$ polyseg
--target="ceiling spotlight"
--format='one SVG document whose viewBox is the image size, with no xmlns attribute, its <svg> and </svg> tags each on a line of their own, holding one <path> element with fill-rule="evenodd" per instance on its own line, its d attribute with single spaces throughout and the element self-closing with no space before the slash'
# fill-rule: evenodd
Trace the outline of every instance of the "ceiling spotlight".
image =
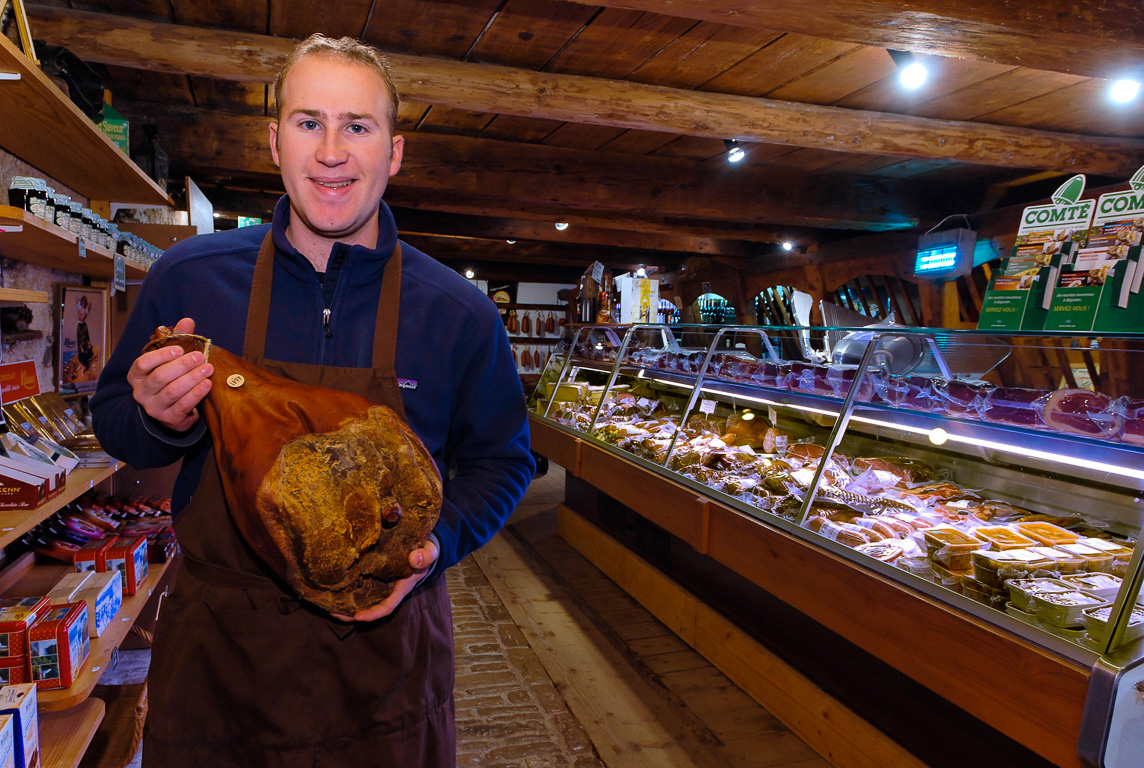
<svg viewBox="0 0 1144 768">
<path fill-rule="evenodd" d="M 472 280 L 475 276 L 474 270 L 470 268 L 465 270 L 464 276 L 468 279 Z"/>
<path fill-rule="evenodd" d="M 792 242 L 788 241 L 782 242 L 782 248 L 786 251 L 791 251 L 794 247 Z"/>
<path fill-rule="evenodd" d="M 1123 79 L 1115 82 L 1112 86 L 1110 91 L 1110 95 L 1113 101 L 1120 103 L 1124 103 L 1135 99 L 1139 93 L 1140 87 L 1140 83 L 1133 80 Z"/>
<path fill-rule="evenodd" d="M 901 85 L 908 89 L 915 89 L 921 86 L 927 78 L 927 70 L 925 66 L 912 52 L 887 49 L 889 54 L 900 71 L 899 78 Z"/>
<path fill-rule="evenodd" d="M 727 152 L 727 158 L 728 162 L 736 163 L 742 160 L 745 156 L 745 152 L 736 140 L 728 139 L 723 141 Z"/>
<path fill-rule="evenodd" d="M 567 222 L 555 222 L 555 228 L 559 231 L 563 231 L 567 229 L 569 225 Z"/>
<path fill-rule="evenodd" d="M 635 270 L 635 276 L 639 278 L 645 278 L 647 275 L 646 270 L 642 265 Z"/>
<path fill-rule="evenodd" d="M 214 212 L 213 215 L 214 218 L 221 218 L 222 214 L 218 212 Z"/>
<path fill-rule="evenodd" d="M 514 240 L 506 240 L 506 243 L 511 245 L 516 243 L 518 241 Z"/>
</svg>

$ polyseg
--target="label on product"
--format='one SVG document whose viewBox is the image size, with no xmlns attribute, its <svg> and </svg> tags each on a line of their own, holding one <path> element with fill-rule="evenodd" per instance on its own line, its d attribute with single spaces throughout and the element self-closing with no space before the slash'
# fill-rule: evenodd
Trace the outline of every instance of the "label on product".
<svg viewBox="0 0 1144 768">
<path fill-rule="evenodd" d="M 113 271 L 112 293 L 114 296 L 115 291 L 126 291 L 126 285 L 125 262 L 123 255 L 116 253 L 113 260 Z"/>
<path fill-rule="evenodd" d="M 592 272 L 592 278 L 597 284 L 601 284 L 604 270 L 605 268 L 603 264 L 597 261 L 593 263 Z"/>
<path fill-rule="evenodd" d="M 751 455 L 756 455 L 756 454 L 752 446 L 748 444 L 744 444 L 746 445 L 738 446 L 741 453 L 745 453 Z"/>
<path fill-rule="evenodd" d="M 86 247 L 84 239 L 80 236 L 77 240 L 78 254 L 79 258 L 86 258 Z"/>
<path fill-rule="evenodd" d="M 778 417 L 777 410 L 772 406 L 768 406 L 768 419 L 772 427 L 777 427 Z"/>
<path fill-rule="evenodd" d="M 716 405 L 716 401 L 704 399 L 700 404 L 700 411 L 705 414 L 710 415 L 714 413 Z"/>
<path fill-rule="evenodd" d="M 788 444 L 788 436 L 784 434 L 778 434 L 775 439 L 775 452 L 779 454 L 785 454 Z"/>
<path fill-rule="evenodd" d="M 654 408 L 658 401 L 653 401 L 647 398 L 639 398 L 637 401 L 638 406 L 642 408 L 649 409 Z"/>
</svg>

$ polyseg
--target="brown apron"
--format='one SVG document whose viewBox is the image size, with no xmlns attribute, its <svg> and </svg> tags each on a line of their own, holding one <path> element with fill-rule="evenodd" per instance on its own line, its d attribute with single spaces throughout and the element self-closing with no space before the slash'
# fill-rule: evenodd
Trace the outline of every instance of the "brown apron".
<svg viewBox="0 0 1144 768">
<path fill-rule="evenodd" d="M 455 763 L 452 619 L 444 578 L 413 592 L 389 618 L 367 624 L 343 624 L 293 597 L 246 546 L 227 509 L 214 455 L 207 460 L 197 490 L 174 524 L 185 556 L 174 590 L 163 602 L 153 646 L 143 761 L 146 768 L 256 766 L 295 768 L 410 765 L 425 768 L 451 768 Z M 269 315 L 274 255 L 272 235 L 267 233 L 256 264 L 244 346 L 244 359 L 272 372 L 300 382 L 353 392 L 405 414 L 394 368 L 401 276 L 400 244 L 395 249 L 384 270 L 375 334 L 372 368 L 340 368 L 266 360 L 264 354 Z"/>
</svg>

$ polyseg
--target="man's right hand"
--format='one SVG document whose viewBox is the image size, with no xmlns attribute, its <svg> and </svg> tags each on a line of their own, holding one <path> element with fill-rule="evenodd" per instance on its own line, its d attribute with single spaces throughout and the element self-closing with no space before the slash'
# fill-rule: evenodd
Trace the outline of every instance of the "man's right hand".
<svg viewBox="0 0 1144 768">
<path fill-rule="evenodd" d="M 175 432 L 185 432 L 196 424 L 200 416 L 197 406 L 210 391 L 212 384 L 210 379 L 213 369 L 201 352 L 195 351 L 188 354 L 178 347 L 170 346 L 148 352 L 137 358 L 128 371 L 127 378 L 132 387 L 133 397 L 149 416 Z M 182 318 L 174 327 L 175 333 L 194 333 L 195 322 L 190 318 Z"/>
</svg>

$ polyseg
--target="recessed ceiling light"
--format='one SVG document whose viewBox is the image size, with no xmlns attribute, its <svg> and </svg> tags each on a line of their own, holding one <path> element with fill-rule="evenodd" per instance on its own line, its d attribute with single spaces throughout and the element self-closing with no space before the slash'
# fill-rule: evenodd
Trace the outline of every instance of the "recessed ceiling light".
<svg viewBox="0 0 1144 768">
<path fill-rule="evenodd" d="M 1140 83 L 1133 80 L 1123 79 L 1115 82 L 1112 86 L 1110 91 L 1110 95 L 1113 101 L 1120 103 L 1124 103 L 1135 99 L 1139 93 L 1140 87 Z"/>
<path fill-rule="evenodd" d="M 555 222 L 555 228 L 559 231 L 563 231 L 567 229 L 569 225 L 567 222 Z"/>
<path fill-rule="evenodd" d="M 927 78 L 927 71 L 925 66 L 919 62 L 915 61 L 901 70 L 899 78 L 902 85 L 908 89 L 914 89 L 919 88 L 924 83 Z"/>
<path fill-rule="evenodd" d="M 516 243 L 518 241 L 514 240 L 506 240 L 507 244 L 509 244 L 511 245 Z"/>
<path fill-rule="evenodd" d="M 475 277 L 475 273 L 473 269 L 467 269 L 464 274 L 466 278 L 471 280 Z"/>
<path fill-rule="evenodd" d="M 782 243 L 783 250 L 787 251 L 791 251 L 794 247 L 792 242 L 788 241 Z"/>
</svg>

